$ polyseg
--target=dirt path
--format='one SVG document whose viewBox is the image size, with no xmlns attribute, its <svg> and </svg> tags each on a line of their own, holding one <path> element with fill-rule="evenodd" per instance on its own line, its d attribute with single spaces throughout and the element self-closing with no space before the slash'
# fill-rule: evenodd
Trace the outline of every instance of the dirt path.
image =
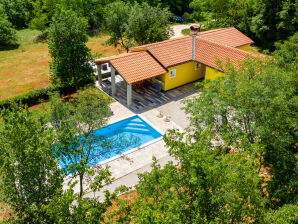
<svg viewBox="0 0 298 224">
<path fill-rule="evenodd" d="M 191 24 L 186 24 L 176 25 L 172 26 L 172 28 L 174 32 L 173 36 L 170 38 L 174 38 L 183 36 L 183 34 L 181 32 L 182 30 L 188 28 L 192 25 L 200 25 L 195 23 L 189 23 Z"/>
</svg>

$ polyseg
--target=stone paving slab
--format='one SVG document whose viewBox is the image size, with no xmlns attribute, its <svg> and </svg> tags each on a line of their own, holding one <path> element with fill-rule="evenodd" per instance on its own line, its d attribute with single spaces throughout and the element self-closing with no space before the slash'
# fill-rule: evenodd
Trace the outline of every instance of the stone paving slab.
<svg viewBox="0 0 298 224">
<path fill-rule="evenodd" d="M 130 185 L 133 183 L 133 185 L 137 183 L 132 181 L 137 177 L 136 170 L 141 170 L 146 168 L 143 167 L 149 167 L 152 162 L 152 158 L 153 156 L 157 158 L 157 160 L 174 160 L 168 154 L 164 141 L 160 138 L 154 142 L 144 147 L 139 147 L 136 149 L 131 151 L 131 150 L 122 157 L 115 159 L 101 165 L 102 167 L 109 166 L 113 179 L 118 180 L 115 184 L 114 182 L 105 188 L 113 189 L 115 190 L 119 183 L 124 181 L 125 178 L 131 178 Z M 139 115 L 147 122 L 163 135 L 168 129 L 176 128 L 181 130 L 182 128 L 172 121 L 165 121 L 165 117 L 159 117 L 159 112 L 155 109 L 151 109 Z M 110 106 L 113 113 L 108 123 L 110 124 L 128 117 L 136 115 L 118 102 L 113 102 Z M 67 184 L 70 179 L 66 178 L 64 186 L 64 190 L 67 188 Z M 78 185 L 74 188 L 75 192 L 79 192 L 79 187 Z M 96 196 L 101 195 L 101 193 L 97 191 Z M 85 190 L 88 185 L 84 185 Z M 129 175 L 133 175 L 130 177 Z"/>
<path fill-rule="evenodd" d="M 189 83 L 184 85 L 165 92 L 161 91 L 162 92 L 156 92 L 150 89 L 150 86 L 138 88 L 132 90 L 132 104 L 130 108 L 134 113 L 141 113 L 154 107 L 155 108 L 168 103 L 195 93 L 197 92 L 196 88 L 193 83 Z M 116 88 L 116 93 L 113 98 L 122 104 L 126 107 L 126 103 L 127 99 L 125 82 L 123 81 L 119 75 L 117 75 Z M 98 81 L 95 86 L 107 94 L 111 96 L 111 86 L 110 82 L 108 77 L 108 79 L 104 80 L 102 86 L 99 86 Z"/>
</svg>

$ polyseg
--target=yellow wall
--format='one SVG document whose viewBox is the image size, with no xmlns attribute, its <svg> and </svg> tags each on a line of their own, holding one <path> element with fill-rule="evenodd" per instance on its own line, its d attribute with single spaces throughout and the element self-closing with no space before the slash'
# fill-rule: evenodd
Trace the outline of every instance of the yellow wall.
<svg viewBox="0 0 298 224">
<path fill-rule="evenodd" d="M 162 87 L 163 90 L 166 91 L 182 85 L 202 78 L 213 80 L 217 77 L 220 76 L 224 75 L 224 73 L 212 68 L 202 65 L 200 66 L 202 67 L 197 70 L 195 69 L 196 65 L 196 62 L 192 61 L 190 62 L 189 62 L 172 67 L 168 68 L 169 72 L 165 74 L 159 76 L 154 79 L 157 80 L 155 79 L 162 81 L 160 82 L 152 80 L 154 82 L 159 83 Z M 171 69 L 176 69 L 176 77 L 172 78 L 169 78 L 169 73 Z M 246 51 L 250 51 L 250 44 L 246 45 L 237 48 Z"/>
<path fill-rule="evenodd" d="M 196 62 L 192 61 L 187 63 L 186 63 L 175 66 L 168 68 L 169 72 L 160 76 L 156 78 L 164 82 L 163 89 L 165 91 L 182 85 L 199 79 L 204 77 L 205 71 L 205 67 L 203 64 L 199 69 L 195 70 L 196 64 Z M 169 73 L 172 69 L 176 69 L 176 76 L 172 78 L 169 78 Z"/>
<path fill-rule="evenodd" d="M 224 75 L 224 73 L 209 67 L 206 67 L 205 79 L 207 79 L 214 80 L 216 77 Z"/>
<path fill-rule="evenodd" d="M 250 51 L 250 44 L 246 44 L 248 45 L 244 45 L 242 46 L 237 48 L 248 52 Z"/>
</svg>

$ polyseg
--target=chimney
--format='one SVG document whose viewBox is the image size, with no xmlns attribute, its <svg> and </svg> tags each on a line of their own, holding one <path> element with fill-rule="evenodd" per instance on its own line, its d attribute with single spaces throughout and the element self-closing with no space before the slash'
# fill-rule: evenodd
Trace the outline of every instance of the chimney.
<svg viewBox="0 0 298 224">
<path fill-rule="evenodd" d="M 193 25 L 191 26 L 190 27 L 190 36 L 192 36 L 192 60 L 195 60 L 195 39 L 197 34 L 200 30 L 200 27 L 197 25 Z"/>
</svg>

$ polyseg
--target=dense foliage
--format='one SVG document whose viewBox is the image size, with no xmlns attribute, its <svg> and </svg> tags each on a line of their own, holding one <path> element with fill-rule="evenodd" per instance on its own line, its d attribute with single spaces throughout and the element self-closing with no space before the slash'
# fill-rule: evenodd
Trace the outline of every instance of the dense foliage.
<svg viewBox="0 0 298 224">
<path fill-rule="evenodd" d="M 55 14 L 61 10 L 61 8 L 66 8 L 76 12 L 80 17 L 84 17 L 87 21 L 89 26 L 89 31 L 100 31 L 106 28 L 110 32 L 112 32 L 109 26 L 105 28 L 106 15 L 112 10 L 115 17 L 123 19 L 122 27 L 118 26 L 118 28 L 123 30 L 128 18 L 121 17 L 124 11 L 128 9 L 128 14 L 135 14 L 139 20 L 145 22 L 144 26 L 130 27 L 131 32 L 136 29 L 148 28 L 149 23 L 155 16 L 157 11 L 162 12 L 159 16 L 162 15 L 160 23 L 153 22 L 152 30 L 159 29 L 163 30 L 164 18 L 168 20 L 175 21 L 172 16 L 167 17 L 167 12 L 162 10 L 167 10 L 175 15 L 182 16 L 184 22 L 201 22 L 204 29 L 218 28 L 229 26 L 235 26 L 251 38 L 260 46 L 264 49 L 274 50 L 274 42 L 284 40 L 293 35 L 297 29 L 298 13 L 297 0 L 243 0 L 239 1 L 231 0 L 188 0 L 184 1 L 180 0 L 167 0 L 163 1 L 159 0 L 124 0 L 120 1 L 112 0 L 15 0 L 0 0 L 0 13 L 7 17 L 10 22 L 17 28 L 29 27 L 35 29 L 46 30 L 53 20 Z M 143 9 L 139 8 L 140 12 L 133 7 L 133 5 L 143 5 Z M 159 36 L 160 32 L 156 35 L 152 33 L 149 28 L 146 35 Z M 131 6 L 127 9 L 118 7 L 123 4 Z M 107 6 L 115 2 L 115 7 Z M 155 8 L 152 12 L 148 6 Z M 161 39 L 155 37 L 154 41 Z"/>
<path fill-rule="evenodd" d="M 136 3 L 134 5 L 120 1 L 109 4 L 106 9 L 105 20 L 105 27 L 106 31 L 110 34 L 110 39 L 106 42 L 115 46 L 120 45 L 128 51 L 129 48 L 134 45 L 139 45 L 151 43 L 164 40 L 169 38 L 170 36 L 169 18 L 171 17 L 171 13 L 167 9 L 163 9 L 159 7 L 153 7 L 145 3 L 140 4 Z"/>
<path fill-rule="evenodd" d="M 250 37 L 260 46 L 265 49 L 273 50 L 275 41 L 284 40 L 293 35 L 297 29 L 298 17 L 298 12 L 297 1 L 293 0 L 246 0 L 242 1 L 226 0 L 194 0 L 190 3 L 190 7 L 194 10 L 190 17 L 198 21 L 209 21 L 205 28 L 210 28 L 230 26 L 235 26 L 238 28 Z"/>
<path fill-rule="evenodd" d="M 102 96 L 91 90 L 85 90 L 83 95 L 81 91 L 78 92 L 76 97 L 72 98 L 69 102 L 63 102 L 57 95 L 51 99 L 50 106 L 50 116 L 55 130 L 57 134 L 56 136 L 58 143 L 53 147 L 55 148 L 54 153 L 65 166 L 63 168 L 67 174 L 72 174 L 73 177 L 79 177 L 80 191 L 81 196 L 83 193 L 83 179 L 90 167 L 88 164 L 93 160 L 95 156 L 101 156 L 91 151 L 95 143 L 98 145 L 102 142 L 102 144 L 108 145 L 102 135 L 97 137 L 94 133 L 95 130 L 105 125 L 110 113 L 107 100 L 102 97 Z"/>
<path fill-rule="evenodd" d="M 21 223 L 96 223 L 104 218 L 104 214 L 111 204 L 111 200 L 116 194 L 105 193 L 104 201 L 99 203 L 89 192 L 99 192 L 104 184 L 110 183 L 112 179 L 108 168 L 91 169 L 84 161 L 88 161 L 88 156 L 82 151 L 82 147 L 74 148 L 78 135 L 85 139 L 84 144 L 81 140 L 78 144 L 82 143 L 87 147 L 83 147 L 86 152 L 89 144 L 94 144 L 96 138 L 89 136 L 88 132 L 103 125 L 110 113 L 108 107 L 108 101 L 97 89 L 88 88 L 81 91 L 69 101 L 65 103 L 53 96 L 48 113 L 41 113 L 37 114 L 30 110 L 15 105 L 8 109 L 1 110 L 2 119 L 0 123 L 0 172 L 1 186 L 0 191 L 1 201 L 5 201 L 13 210 L 15 215 Z M 73 173 L 73 177 L 78 176 L 86 178 L 88 172 L 88 183 L 86 188 L 80 188 L 82 182 L 68 180 L 68 187 L 63 170 L 77 172 Z M 72 158 L 71 153 L 78 160 L 63 169 L 59 167 L 58 161 L 62 155 Z M 110 144 L 106 140 L 105 144 Z M 84 180 L 79 177 L 79 181 Z M 80 190 L 76 190 L 78 185 Z"/>
<path fill-rule="evenodd" d="M 1 14 L 0 17 L 0 49 L 5 46 L 9 46 L 10 45 L 15 44 L 16 39 L 16 32 L 13 28 L 11 23 L 5 17 L 1 17 Z"/>
<path fill-rule="evenodd" d="M 15 104 L 19 104 L 26 105 L 29 107 L 45 101 L 49 100 L 51 94 L 55 92 L 59 92 L 61 96 L 62 95 L 65 95 L 73 93 L 77 90 L 74 86 L 49 86 L 51 87 L 47 87 L 39 89 L 29 91 L 23 94 L 18 95 L 14 97 L 3 100 L 0 101 L 0 109 L 4 109 L 5 108 L 7 109 L 11 107 Z"/>
<path fill-rule="evenodd" d="M 131 207 L 130 213 L 127 218 L 134 223 L 247 223 L 251 219 L 260 222 L 264 214 L 264 209 L 266 202 L 263 197 L 261 185 L 264 179 L 259 176 L 258 168 L 260 165 L 257 153 L 259 149 L 258 144 L 250 146 L 249 150 L 236 153 L 229 153 L 222 146 L 211 143 L 215 133 L 207 130 L 199 136 L 194 136 L 173 131 L 168 132 L 164 139 L 169 149 L 170 154 L 178 161 L 178 166 L 171 163 L 162 168 L 154 162 L 152 172 L 139 175 L 140 183 L 136 186 L 139 197 Z M 129 205 L 125 204 L 124 208 Z"/>
<path fill-rule="evenodd" d="M 30 20 L 30 16 L 32 8 L 32 0 L 0 0 L 0 13 L 1 15 L 1 11 L 7 16 L 9 21 L 17 28 L 23 28 L 27 27 Z"/>
<path fill-rule="evenodd" d="M 192 125 L 198 133 L 203 130 L 205 125 L 215 124 L 216 134 L 222 140 L 225 147 L 232 146 L 239 149 L 238 139 L 245 137 L 249 144 L 259 143 L 264 146 L 264 150 L 260 152 L 260 156 L 264 158 L 264 165 L 269 165 L 271 168 L 272 177 L 268 184 L 268 191 L 273 204 L 281 204 L 290 202 L 296 194 L 295 186 L 296 162 L 294 146 L 297 139 L 297 118 L 298 107 L 296 99 L 297 87 L 297 81 L 295 73 L 290 72 L 281 67 L 277 66 L 270 60 L 266 62 L 256 60 L 247 62 L 240 72 L 232 68 L 227 68 L 226 75 L 213 82 L 204 84 L 209 88 L 200 88 L 201 96 L 189 101 L 186 111 L 191 114 L 191 119 Z"/>
<path fill-rule="evenodd" d="M 2 197 L 1 199 L 10 205 L 18 217 L 24 220 L 28 223 L 41 223 L 46 217 L 45 212 L 42 211 L 42 206 L 48 203 L 56 193 L 56 190 L 62 187 L 63 175 L 60 168 L 58 168 L 57 163 L 52 152 L 52 145 L 55 141 L 53 132 L 50 128 L 45 129 L 46 120 L 43 116 L 37 120 L 33 117 L 33 113 L 27 109 L 19 108 L 16 106 L 8 110 L 1 110 L 1 116 L 3 120 L 0 127 L 0 171 L 1 185 L 0 189 Z"/>
<path fill-rule="evenodd" d="M 49 42 L 48 40 L 49 53 L 52 58 L 50 65 L 50 80 L 53 85 L 74 86 L 78 87 L 84 84 L 92 82 L 94 78 L 93 73 L 93 69 L 90 63 L 92 57 L 89 49 L 86 45 L 88 38 L 86 32 L 88 25 L 86 20 L 73 11 L 63 9 L 58 13 L 56 15 L 49 29 Z"/>
<path fill-rule="evenodd" d="M 155 161 L 152 171 L 139 176 L 140 182 L 136 187 L 139 196 L 134 203 L 119 200 L 119 209 L 114 213 L 115 217 L 120 214 L 119 223 L 245 223 L 294 223 L 297 219 L 297 130 L 298 126 L 297 79 L 297 36 L 284 43 L 279 45 L 274 58 L 261 60 L 247 60 L 238 71 L 230 64 L 226 65 L 225 75 L 213 81 L 205 81 L 201 83 L 198 96 L 186 101 L 186 110 L 191 116 L 191 125 L 185 134 L 173 129 L 163 137 L 169 149 L 169 153 L 176 159 L 177 164 L 168 163 L 163 169 Z"/>
</svg>

